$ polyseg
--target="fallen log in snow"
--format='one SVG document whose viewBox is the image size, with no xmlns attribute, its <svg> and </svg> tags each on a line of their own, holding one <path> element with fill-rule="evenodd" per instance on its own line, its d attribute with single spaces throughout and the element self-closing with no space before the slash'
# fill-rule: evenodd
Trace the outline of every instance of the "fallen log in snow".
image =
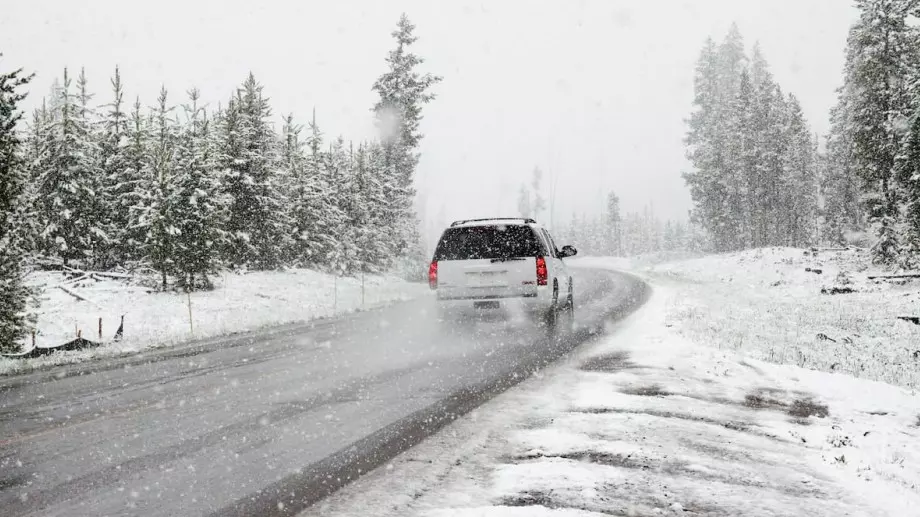
<svg viewBox="0 0 920 517">
<path fill-rule="evenodd" d="M 920 278 L 920 273 L 911 273 L 907 274 L 883 275 L 873 275 L 867 276 L 868 279 L 873 280 L 888 280 L 905 279 Z"/>
<path fill-rule="evenodd" d="M 102 306 L 90 298 L 71 289 L 64 285 L 56 286 L 66 293 L 78 299 L 78 300 L 87 302 L 95 306 L 99 309 L 104 310 Z"/>
</svg>

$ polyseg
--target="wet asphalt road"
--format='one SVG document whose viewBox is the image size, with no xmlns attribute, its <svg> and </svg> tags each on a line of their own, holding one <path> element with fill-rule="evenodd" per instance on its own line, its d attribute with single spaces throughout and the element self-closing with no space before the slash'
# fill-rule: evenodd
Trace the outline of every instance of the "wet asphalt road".
<svg viewBox="0 0 920 517">
<path fill-rule="evenodd" d="M 607 322 L 622 317 L 644 301 L 648 287 L 629 275 L 585 269 L 576 269 L 576 332 L 561 344 L 547 338 L 543 330 L 518 322 L 487 322 L 447 329 L 436 322 L 433 298 L 398 304 L 388 308 L 308 325 L 288 325 L 270 331 L 204 341 L 130 357 L 61 367 L 20 376 L 0 378 L 0 515 L 76 516 L 81 515 L 292 515 L 415 444 L 456 418 L 603 331 Z"/>
</svg>

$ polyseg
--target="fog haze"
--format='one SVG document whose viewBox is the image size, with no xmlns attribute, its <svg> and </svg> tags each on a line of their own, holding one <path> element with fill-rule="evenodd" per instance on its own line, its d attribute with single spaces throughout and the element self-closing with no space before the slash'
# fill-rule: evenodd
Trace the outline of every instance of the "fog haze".
<svg viewBox="0 0 920 517">
<path fill-rule="evenodd" d="M 687 168 L 682 140 L 692 100 L 693 67 L 706 36 L 721 40 L 733 21 L 737 22 L 749 48 L 758 40 L 780 86 L 797 95 L 814 130 L 823 135 L 841 76 L 846 33 L 857 12 L 844 0 L 649 1 L 379 2 L 188 1 L 130 2 L 106 0 L 89 3 L 35 0 L 14 5 L 0 20 L 0 44 L 5 67 L 20 66 L 37 73 L 28 107 L 34 107 L 63 68 L 85 66 L 97 103 L 109 102 L 109 77 L 119 64 L 129 96 L 151 106 L 162 83 L 172 92 L 174 103 L 184 102 L 185 91 L 195 85 L 212 106 L 226 99 L 251 70 L 264 85 L 276 116 L 292 113 L 305 124 L 314 108 L 324 134 L 357 141 L 374 137 L 372 82 L 385 68 L 384 58 L 391 45 L 390 33 L 402 11 L 417 25 L 416 52 L 427 60 L 422 69 L 445 77 L 435 90 L 439 97 L 424 110 L 422 157 L 417 176 L 420 211 L 431 231 L 454 218 L 516 213 L 517 191 L 536 165 L 545 171 L 546 183 L 557 177 L 558 194 L 552 219 L 558 227 L 574 214 L 600 212 L 606 191 L 618 192 L 624 210 L 639 210 L 650 202 L 661 218 L 685 218 L 691 203 L 680 173 Z"/>
</svg>

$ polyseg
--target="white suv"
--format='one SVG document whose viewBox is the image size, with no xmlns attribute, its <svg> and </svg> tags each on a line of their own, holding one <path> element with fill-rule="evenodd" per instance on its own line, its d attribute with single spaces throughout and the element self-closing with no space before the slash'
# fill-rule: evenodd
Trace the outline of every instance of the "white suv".
<svg viewBox="0 0 920 517">
<path fill-rule="evenodd" d="M 571 327 L 574 316 L 574 302 L 573 281 L 565 262 L 566 258 L 576 255 L 577 251 L 569 245 L 558 249 L 548 231 L 534 220 L 527 218 L 498 218 L 455 221 L 441 236 L 429 269 L 429 285 L 435 291 L 443 314 L 470 309 L 490 310 L 519 308 L 538 318 L 552 329 L 565 325 Z"/>
</svg>

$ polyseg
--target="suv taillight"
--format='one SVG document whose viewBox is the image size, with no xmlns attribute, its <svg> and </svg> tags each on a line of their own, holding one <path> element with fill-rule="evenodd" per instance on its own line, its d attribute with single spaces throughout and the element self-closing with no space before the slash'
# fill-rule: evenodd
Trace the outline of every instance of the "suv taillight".
<svg viewBox="0 0 920 517">
<path fill-rule="evenodd" d="M 428 275 L 429 281 L 429 285 L 431 289 L 437 289 L 438 281 L 438 265 L 437 261 L 432 261 L 429 267 L 429 271 Z"/>
<path fill-rule="evenodd" d="M 541 286 L 547 285 L 548 277 L 548 271 L 546 261 L 544 257 L 536 257 L 536 264 L 537 284 Z"/>
</svg>

